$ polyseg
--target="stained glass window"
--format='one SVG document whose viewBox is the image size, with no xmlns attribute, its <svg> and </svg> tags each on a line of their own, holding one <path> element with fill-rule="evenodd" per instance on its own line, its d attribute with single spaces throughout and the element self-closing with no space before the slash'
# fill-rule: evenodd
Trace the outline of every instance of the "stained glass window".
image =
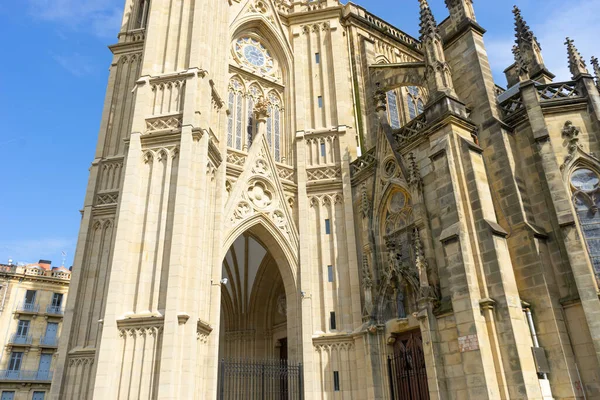
<svg viewBox="0 0 600 400">
<path fill-rule="evenodd" d="M 425 104 L 423 100 L 421 91 L 418 87 L 414 86 L 410 86 L 406 89 L 408 90 L 407 102 L 409 117 L 411 120 L 419 115 L 424 112 Z"/>
<path fill-rule="evenodd" d="M 227 145 L 241 150 L 242 142 L 243 106 L 242 108 L 243 100 L 243 84 L 236 78 L 231 80 L 229 88 L 229 104 L 228 104 L 230 113 L 228 118 L 227 135 Z"/>
<path fill-rule="evenodd" d="M 234 115 L 235 99 L 235 95 L 233 91 L 229 91 L 229 103 L 228 105 L 230 112 L 228 116 L 227 140 L 227 146 L 229 147 L 233 147 L 233 127 Z"/>
<path fill-rule="evenodd" d="M 267 125 L 267 137 L 269 145 L 272 148 L 275 160 L 280 162 L 281 156 L 280 152 L 281 144 L 281 108 L 282 104 L 280 99 L 276 93 L 272 92 L 269 95 L 269 114 L 270 116 Z"/>
<path fill-rule="evenodd" d="M 267 141 L 270 147 L 272 146 L 272 141 L 273 121 L 273 108 L 270 104 L 268 107 L 268 115 L 269 115 L 267 119 Z"/>
<path fill-rule="evenodd" d="M 597 276 L 600 276 L 600 177 L 596 172 L 589 169 L 583 168 L 575 171 L 571 177 L 571 186 L 574 193 L 573 198 L 574 204 L 592 263 Z"/>
<path fill-rule="evenodd" d="M 243 109 L 242 107 L 243 97 L 240 92 L 237 96 L 236 105 L 236 139 L 235 148 L 241 151 L 242 147 L 242 136 L 243 114 Z"/>
<path fill-rule="evenodd" d="M 388 113 L 389 123 L 392 128 L 397 129 L 401 127 L 399 111 L 397 96 L 394 91 L 387 92 Z"/>
<path fill-rule="evenodd" d="M 250 147 L 252 143 L 253 139 L 254 129 L 254 102 L 253 98 L 249 96 L 247 100 L 247 127 L 246 125 L 247 133 L 247 146 Z"/>
<path fill-rule="evenodd" d="M 234 46 L 235 54 L 239 61 L 249 67 L 265 74 L 271 74 L 274 70 L 275 63 L 270 53 L 263 44 L 254 38 L 246 37 L 242 37 L 236 41 Z"/>
</svg>

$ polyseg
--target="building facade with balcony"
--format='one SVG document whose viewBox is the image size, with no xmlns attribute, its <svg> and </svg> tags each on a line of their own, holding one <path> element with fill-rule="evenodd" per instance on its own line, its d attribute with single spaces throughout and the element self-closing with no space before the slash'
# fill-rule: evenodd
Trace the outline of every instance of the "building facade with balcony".
<svg viewBox="0 0 600 400">
<path fill-rule="evenodd" d="M 7 264 L 0 264 L 0 341 L 2 348 L 0 355 L 0 400 L 43 400 L 48 398 L 58 346 L 58 340 L 64 314 L 64 308 L 72 271 L 63 267 L 52 267 L 50 261 L 41 260 L 36 264 L 16 265 L 11 262 Z"/>
</svg>

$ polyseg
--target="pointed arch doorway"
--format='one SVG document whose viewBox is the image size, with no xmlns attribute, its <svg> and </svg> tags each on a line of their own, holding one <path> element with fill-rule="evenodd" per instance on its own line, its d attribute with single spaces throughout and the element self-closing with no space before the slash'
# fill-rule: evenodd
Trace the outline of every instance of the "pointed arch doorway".
<svg viewBox="0 0 600 400">
<path fill-rule="evenodd" d="M 287 400 L 303 398 L 303 380 L 300 356 L 297 311 L 298 298 L 292 273 L 282 251 L 272 236 L 259 227 L 244 232 L 233 241 L 223 260 L 222 269 L 223 286 L 221 292 L 221 316 L 219 342 L 219 365 L 218 400 L 251 399 Z"/>
</svg>

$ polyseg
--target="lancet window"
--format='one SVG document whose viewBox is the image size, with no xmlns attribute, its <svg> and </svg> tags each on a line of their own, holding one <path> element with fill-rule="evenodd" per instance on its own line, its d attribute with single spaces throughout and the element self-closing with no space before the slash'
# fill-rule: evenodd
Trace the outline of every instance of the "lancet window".
<svg viewBox="0 0 600 400">
<path fill-rule="evenodd" d="M 388 116 L 389 123 L 392 128 L 397 129 L 401 127 L 400 108 L 398 102 L 398 97 L 395 91 L 388 91 L 387 94 Z"/>
<path fill-rule="evenodd" d="M 414 86 L 409 86 L 407 89 L 408 93 L 407 98 L 407 103 L 409 115 L 409 119 L 413 119 L 422 113 L 423 113 L 425 106 L 424 97 L 421 91 L 418 87 Z"/>
<path fill-rule="evenodd" d="M 145 28 L 148 20 L 149 8 L 150 0 L 140 0 L 137 5 L 136 18 L 134 28 L 135 29 Z"/>
<path fill-rule="evenodd" d="M 227 145 L 231 148 L 242 151 L 247 151 L 252 144 L 258 132 L 258 123 L 255 117 L 254 110 L 257 103 L 266 98 L 268 106 L 268 116 L 265 135 L 275 161 L 281 161 L 283 122 L 283 103 L 281 94 L 278 90 L 272 89 L 265 95 L 265 90 L 256 83 L 248 84 L 238 77 L 233 77 L 230 82 L 229 89 L 229 112 L 227 131 Z"/>
<path fill-rule="evenodd" d="M 597 172 L 587 168 L 581 168 L 574 171 L 570 181 L 574 205 L 593 266 L 597 277 L 600 277 L 600 181 L 600 177 Z"/>
</svg>

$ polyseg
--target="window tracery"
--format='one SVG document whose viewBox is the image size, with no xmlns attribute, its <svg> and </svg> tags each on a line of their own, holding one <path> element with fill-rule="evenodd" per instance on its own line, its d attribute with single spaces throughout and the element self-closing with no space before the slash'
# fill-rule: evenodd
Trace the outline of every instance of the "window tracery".
<svg viewBox="0 0 600 400">
<path fill-rule="evenodd" d="M 149 11 L 149 6 L 150 0 L 141 0 L 138 2 L 137 9 L 134 29 L 138 29 L 145 28 L 147 24 L 148 17 Z"/>
<path fill-rule="evenodd" d="M 248 84 L 244 82 L 241 77 L 236 76 L 231 79 L 229 87 L 229 107 L 230 113 L 228 118 L 227 133 L 227 143 L 228 147 L 245 151 L 250 147 L 258 131 L 258 123 L 255 118 L 254 113 L 255 106 L 266 97 L 268 106 L 268 117 L 266 125 L 266 138 L 275 160 L 279 162 L 282 161 L 281 151 L 282 145 L 283 117 L 283 103 L 279 91 L 275 89 L 271 89 L 265 97 L 264 90 L 256 83 Z M 244 89 L 248 86 L 248 90 Z M 245 131 L 245 135 L 241 134 Z"/>
<path fill-rule="evenodd" d="M 387 93 L 388 115 L 388 119 L 391 127 L 398 130 L 401 126 L 400 113 L 400 108 L 398 102 L 398 97 L 395 91 L 388 91 Z"/>
<path fill-rule="evenodd" d="M 234 49 L 235 55 L 239 62 L 253 70 L 262 74 L 272 75 L 275 70 L 275 61 L 265 46 L 259 41 L 251 37 L 241 37 L 235 42 Z"/>
<path fill-rule="evenodd" d="M 414 119 L 419 115 L 424 112 L 425 105 L 424 96 L 420 88 L 413 86 L 409 86 L 407 89 L 408 94 L 407 95 L 407 102 L 409 115 L 409 119 Z"/>
<path fill-rule="evenodd" d="M 575 170 L 571 175 L 570 184 L 573 195 L 573 201 L 590 257 L 597 277 L 600 277 L 600 176 L 596 171 L 584 167 Z"/>
</svg>

